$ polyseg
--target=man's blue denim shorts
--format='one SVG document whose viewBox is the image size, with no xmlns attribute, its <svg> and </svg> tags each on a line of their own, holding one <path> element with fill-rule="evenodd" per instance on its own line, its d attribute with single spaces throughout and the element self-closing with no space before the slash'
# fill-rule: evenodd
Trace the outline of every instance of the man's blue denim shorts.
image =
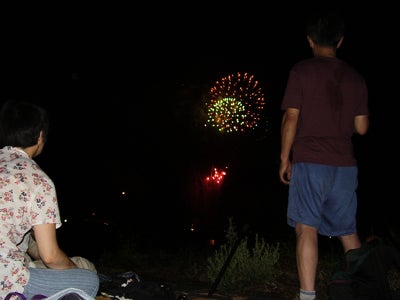
<svg viewBox="0 0 400 300">
<path fill-rule="evenodd" d="M 287 224 L 294 227 L 296 223 L 300 223 L 314 227 L 318 229 L 318 233 L 325 236 L 342 236 L 352 234 L 357 232 L 356 220 L 357 204 L 357 196 L 356 191 L 358 184 L 358 170 L 357 166 L 351 166 L 341 167 L 310 163 L 296 163 L 292 165 L 291 180 L 289 186 L 289 194 L 287 216 Z"/>
</svg>

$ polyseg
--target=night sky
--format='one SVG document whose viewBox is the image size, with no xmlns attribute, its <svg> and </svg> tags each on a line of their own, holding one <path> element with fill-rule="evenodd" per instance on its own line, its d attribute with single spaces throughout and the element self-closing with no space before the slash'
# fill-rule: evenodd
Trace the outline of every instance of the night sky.
<svg viewBox="0 0 400 300">
<path fill-rule="evenodd" d="M 254 7 L 241 12 L 241 17 L 229 15 L 209 17 L 213 13 L 192 19 L 188 15 L 166 24 L 167 16 L 157 23 L 154 18 L 142 24 L 125 16 L 105 20 L 102 16 L 93 16 L 87 25 L 74 27 L 71 49 L 72 86 L 52 89 L 39 94 L 35 88 L 35 96 L 17 96 L 39 103 L 49 110 L 51 122 L 50 134 L 45 150 L 36 160 L 55 182 L 63 217 L 88 216 L 95 212 L 98 218 L 130 225 L 141 230 L 154 230 L 160 226 L 162 231 L 187 230 L 194 221 L 205 230 L 219 230 L 227 225 L 229 216 L 240 225 L 247 223 L 255 231 L 264 233 L 272 238 L 288 230 L 286 223 L 287 189 L 278 179 L 279 157 L 280 103 L 291 65 L 311 55 L 304 33 L 304 17 L 294 11 L 262 14 Z M 391 142 L 386 138 L 392 130 L 386 110 L 388 101 L 393 101 L 387 81 L 387 58 L 382 47 L 372 46 L 372 33 L 385 27 L 382 22 L 373 23 L 370 14 L 349 11 L 345 14 L 348 25 L 343 45 L 338 51 L 338 57 L 348 61 L 365 76 L 369 89 L 371 116 L 370 131 L 365 137 L 355 137 L 355 149 L 360 169 L 359 210 L 359 226 L 363 234 L 383 231 L 397 219 L 393 212 L 391 178 L 386 177 L 389 169 L 386 161 Z M 238 72 L 246 72 L 254 75 L 262 88 L 266 102 L 258 128 L 245 134 L 222 135 L 203 127 L 204 104 L 209 90 L 222 77 Z M 212 167 L 225 168 L 229 171 L 219 189 L 210 190 L 202 186 L 201 180 L 210 173 Z M 74 24 L 82 24 L 83 13 Z M 58 80 L 49 76 L 48 83 Z"/>
</svg>

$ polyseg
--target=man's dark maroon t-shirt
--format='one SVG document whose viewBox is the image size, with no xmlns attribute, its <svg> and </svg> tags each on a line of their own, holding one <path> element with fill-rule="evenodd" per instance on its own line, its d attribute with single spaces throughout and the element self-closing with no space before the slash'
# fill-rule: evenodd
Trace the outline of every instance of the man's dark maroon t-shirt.
<svg viewBox="0 0 400 300">
<path fill-rule="evenodd" d="M 368 115 L 368 92 L 364 78 L 355 69 L 345 62 L 337 58 L 315 58 L 304 60 L 294 65 L 291 70 L 281 106 L 283 110 L 290 108 L 298 108 L 300 112 L 295 139 L 292 148 L 292 163 L 301 162 L 317 163 L 336 166 L 355 166 L 356 162 L 353 151 L 352 138 L 354 131 L 354 117 L 358 115 Z"/>
</svg>

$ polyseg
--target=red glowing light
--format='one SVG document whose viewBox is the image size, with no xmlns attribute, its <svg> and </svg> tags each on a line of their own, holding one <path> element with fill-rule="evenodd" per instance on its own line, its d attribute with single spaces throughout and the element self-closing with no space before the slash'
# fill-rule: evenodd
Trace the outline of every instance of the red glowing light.
<svg viewBox="0 0 400 300">
<path fill-rule="evenodd" d="M 206 177 L 206 181 L 212 183 L 221 184 L 224 178 L 227 174 L 225 170 L 220 170 L 217 168 L 212 168 L 210 176 L 208 176 Z"/>
</svg>

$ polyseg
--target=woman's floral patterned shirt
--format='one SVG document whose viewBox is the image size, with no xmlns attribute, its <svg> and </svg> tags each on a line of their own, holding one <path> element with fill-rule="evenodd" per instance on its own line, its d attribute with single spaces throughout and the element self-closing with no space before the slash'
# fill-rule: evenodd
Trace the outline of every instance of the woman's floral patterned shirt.
<svg viewBox="0 0 400 300">
<path fill-rule="evenodd" d="M 8 293 L 17 291 L 22 293 L 29 279 L 29 271 L 24 265 L 24 251 L 19 248 L 18 244 L 22 241 L 24 236 L 34 225 L 41 224 L 55 223 L 58 229 L 61 225 L 61 221 L 55 187 L 53 182 L 34 160 L 30 158 L 24 151 L 14 147 L 6 146 L 0 150 L 0 300 L 3 300 Z"/>
</svg>

